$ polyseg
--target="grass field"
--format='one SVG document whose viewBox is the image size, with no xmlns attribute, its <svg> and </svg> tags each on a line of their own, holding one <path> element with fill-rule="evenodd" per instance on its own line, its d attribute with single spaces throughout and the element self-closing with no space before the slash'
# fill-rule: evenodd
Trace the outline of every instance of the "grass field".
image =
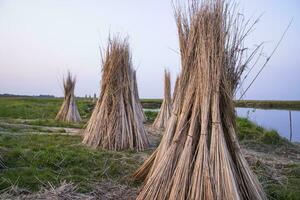
<svg viewBox="0 0 300 200">
<path fill-rule="evenodd" d="M 80 99 L 77 100 L 77 103 L 80 114 L 83 119 L 83 122 L 76 124 L 58 122 L 54 120 L 55 117 L 61 106 L 63 99 L 59 98 L 28 98 L 30 97 L 24 98 L 20 98 L 0 97 L 0 118 L 11 119 L 23 119 L 27 121 L 21 121 L 22 123 L 32 125 L 52 126 L 65 127 L 71 127 L 78 128 L 83 127 L 89 117 L 94 106 L 90 100 Z"/>
<path fill-rule="evenodd" d="M 89 149 L 81 145 L 81 136 L 50 135 L 39 135 L 31 134 L 17 135 L 12 133 L 11 135 L 0 135 L 1 154 L 3 154 L 6 167 L 1 173 L 0 189 L 3 189 L 15 184 L 22 188 L 25 188 L 32 191 L 37 191 L 44 184 L 50 182 L 56 185 L 65 180 L 73 182 L 77 184 L 82 192 L 87 191 L 93 182 L 109 180 L 126 181 L 126 177 L 137 168 L 141 161 L 138 161 L 139 153 L 127 151 L 123 152 L 114 152 L 94 150 Z"/>
<path fill-rule="evenodd" d="M 160 107 L 162 103 L 162 99 L 141 99 L 141 101 L 143 108 L 151 109 L 155 109 L 160 108 Z"/>
<path fill-rule="evenodd" d="M 64 180 L 75 183 L 78 187 L 79 192 L 85 193 L 90 192 L 95 184 L 108 181 L 126 185 L 132 188 L 140 187 L 138 183 L 134 183 L 127 178 L 151 153 L 153 149 L 138 153 L 133 151 L 116 152 L 90 149 L 82 145 L 80 132 L 90 115 L 93 105 L 90 101 L 82 99 L 77 100 L 80 114 L 84 117 L 84 122 L 77 124 L 72 124 L 56 122 L 54 118 L 63 99 L 14 98 L 0 98 L 0 152 L 5 164 L 5 168 L 0 170 L 0 194 L 6 192 L 13 186 L 31 192 L 37 191 L 42 187 L 47 186 L 49 182 L 55 187 Z M 297 144 L 293 144 L 282 138 L 273 130 L 267 130 L 246 119 L 237 118 L 238 136 L 248 161 L 262 183 L 270 199 L 282 199 L 286 200 L 299 199 L 300 193 L 300 148 Z M 152 123 L 157 114 L 156 112 L 146 111 L 147 123 Z M 149 103 L 153 100 L 142 100 Z"/>
<path fill-rule="evenodd" d="M 0 117 L 12 118 L 33 119 L 54 119 L 63 101 L 63 98 L 48 98 L 50 99 L 42 98 L 20 98 L 0 97 Z M 84 118 L 89 118 L 93 105 L 91 101 L 83 99 L 79 99 L 77 102 L 80 114 Z"/>
</svg>

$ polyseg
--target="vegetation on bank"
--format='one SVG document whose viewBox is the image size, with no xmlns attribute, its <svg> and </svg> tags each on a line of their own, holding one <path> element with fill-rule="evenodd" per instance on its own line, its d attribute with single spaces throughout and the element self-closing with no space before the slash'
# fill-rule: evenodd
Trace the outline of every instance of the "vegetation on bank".
<svg viewBox="0 0 300 200">
<path fill-rule="evenodd" d="M 256 161 L 252 166 L 253 171 L 254 170 L 268 195 L 269 199 L 292 200 L 299 199 L 300 195 L 300 163 L 295 164 L 294 162 L 287 163 L 277 163 L 268 165 L 260 161 Z M 277 131 L 273 130 L 268 130 L 244 118 L 237 118 L 238 137 L 240 141 L 240 143 L 248 149 L 252 149 L 258 152 L 270 153 L 270 157 L 264 158 L 268 161 L 272 155 L 278 155 L 287 158 L 295 154 L 300 155 L 300 148 L 298 145 L 291 143 L 286 139 L 280 136 Z"/>
<path fill-rule="evenodd" d="M 241 101 L 236 101 L 236 106 L 239 107 L 252 108 L 271 109 L 276 109 L 295 110 L 300 110 L 300 101 L 282 101 L 264 100 L 239 100 Z"/>
<path fill-rule="evenodd" d="M 275 109 L 294 110 L 300 110 L 300 101 L 285 101 L 265 100 L 238 100 L 240 101 L 235 101 L 236 107 L 254 108 L 269 109 Z M 144 108 L 153 109 L 155 109 L 160 108 L 162 101 L 162 99 L 141 99 L 141 102 Z"/>
<path fill-rule="evenodd" d="M 289 143 L 287 139 L 282 138 L 278 133 L 277 131 L 273 130 L 268 130 L 252 122 L 245 118 L 237 118 L 236 123 L 237 121 L 238 133 L 238 137 L 240 141 L 246 141 L 250 142 L 252 141 L 259 144 L 276 145 L 282 145 L 288 143 Z"/>
</svg>

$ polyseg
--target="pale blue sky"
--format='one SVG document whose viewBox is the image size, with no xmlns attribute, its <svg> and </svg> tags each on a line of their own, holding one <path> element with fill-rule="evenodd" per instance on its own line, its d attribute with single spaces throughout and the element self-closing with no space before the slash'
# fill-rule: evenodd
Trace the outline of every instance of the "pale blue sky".
<svg viewBox="0 0 300 200">
<path fill-rule="evenodd" d="M 178 50 L 177 32 L 174 21 L 172 5 L 170 0 L 90 0 L 83 1 L 59 0 L 40 1 L 36 0 L 0 0 L 0 93 L 10 93 L 31 95 L 36 94 L 52 94 L 58 96 L 62 95 L 61 83 L 63 75 L 69 68 L 77 77 L 76 95 L 82 96 L 99 92 L 100 72 L 101 68 L 100 63 L 99 46 L 105 44 L 109 32 L 129 36 L 131 45 L 134 65 L 138 70 L 139 93 L 142 98 L 158 98 L 163 96 L 163 71 L 166 66 L 172 73 L 172 80 L 179 71 L 179 55 L 173 50 Z M 300 0 L 240 0 L 241 11 L 248 17 L 264 14 L 255 31 L 247 40 L 250 47 L 266 40 L 265 52 L 269 54 L 292 17 L 294 20 L 292 26 L 282 44 L 266 68 L 245 97 L 249 99 L 300 99 L 300 11 Z"/>
</svg>

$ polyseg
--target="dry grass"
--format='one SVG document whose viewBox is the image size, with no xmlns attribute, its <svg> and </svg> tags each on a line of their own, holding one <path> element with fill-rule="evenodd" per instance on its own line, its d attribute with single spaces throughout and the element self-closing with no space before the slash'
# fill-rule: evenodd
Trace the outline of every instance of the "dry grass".
<svg viewBox="0 0 300 200">
<path fill-rule="evenodd" d="M 129 46 L 127 39 L 123 40 L 116 37 L 109 40 L 105 54 L 102 59 L 103 70 L 101 88 L 101 93 L 84 133 L 83 143 L 89 146 L 96 148 L 98 147 L 104 149 L 113 150 L 134 149 L 139 151 L 147 148 L 149 144 L 145 129 L 143 123 L 144 117 L 141 105 L 139 101 L 137 87 L 135 71 L 133 70 Z"/>
<path fill-rule="evenodd" d="M 169 72 L 165 70 L 164 87 L 164 98 L 158 114 L 153 124 L 153 127 L 160 129 L 162 129 L 166 128 L 168 121 L 171 115 L 172 107 L 171 93 L 170 84 L 171 80 L 170 79 L 170 72 Z"/>
<path fill-rule="evenodd" d="M 233 95 L 240 79 L 241 75 L 251 58 L 246 56 L 243 42 L 252 27 L 247 28 L 247 23 L 241 15 L 237 14 L 235 5 L 227 4 L 225 0 L 209 0 L 205 1 L 193 0 L 189 2 L 187 12 L 179 9 L 176 11 L 181 57 L 182 69 L 173 105 L 171 117 L 161 142 L 158 148 L 133 176 L 138 179 L 145 177 L 145 181 L 137 198 L 141 200 L 164 199 L 203 199 L 207 200 L 220 199 L 230 200 L 245 199 L 259 200 L 266 199 L 265 193 L 256 177 L 252 172 L 242 153 L 236 137 L 236 131 Z"/>
<path fill-rule="evenodd" d="M 108 182 L 102 183 L 97 183 L 93 184 L 93 192 L 85 194 L 77 192 L 77 186 L 72 183 L 62 182 L 59 187 L 55 187 L 50 184 L 39 191 L 40 192 L 33 193 L 27 192 L 29 191 L 22 190 L 16 186 L 12 186 L 5 192 L 0 195 L 1 199 L 11 200 L 18 199 L 29 200 L 33 199 L 44 200 L 123 200 L 121 199 L 131 200 L 135 199 L 136 195 L 136 189 L 130 187 L 126 185 L 122 185 L 112 182 Z"/>
<path fill-rule="evenodd" d="M 81 121 L 81 118 L 75 101 L 74 88 L 75 90 L 76 79 L 72 77 L 71 73 L 69 71 L 66 79 L 64 79 L 63 88 L 64 86 L 64 100 L 62 105 L 55 119 L 59 121 L 68 122 L 77 122 Z"/>
</svg>

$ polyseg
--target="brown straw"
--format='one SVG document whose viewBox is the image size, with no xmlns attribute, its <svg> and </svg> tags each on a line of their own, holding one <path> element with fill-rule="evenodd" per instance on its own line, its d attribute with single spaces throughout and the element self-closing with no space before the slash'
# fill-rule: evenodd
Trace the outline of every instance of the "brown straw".
<svg viewBox="0 0 300 200">
<path fill-rule="evenodd" d="M 115 36 L 113 39 L 109 39 L 107 48 L 105 54 L 102 58 L 103 72 L 101 86 L 101 93 L 91 117 L 84 132 L 84 136 L 83 143 L 94 148 L 98 147 L 103 149 L 114 150 L 132 149 L 140 151 L 146 149 L 149 145 L 148 139 L 146 133 L 143 123 L 144 116 L 141 105 L 139 101 L 135 71 L 133 70 L 129 46 L 127 39 L 122 40 Z"/>
<path fill-rule="evenodd" d="M 165 71 L 164 86 L 164 98 L 158 114 L 152 126 L 158 129 L 162 129 L 166 128 L 167 124 L 168 121 L 171 115 L 172 107 L 171 93 L 170 84 L 170 71 L 169 73 L 166 69 Z"/>
<path fill-rule="evenodd" d="M 67 77 L 63 82 L 64 92 L 64 100 L 62 105 L 55 119 L 59 121 L 70 122 L 77 122 L 81 121 L 81 118 L 75 101 L 74 88 L 75 90 L 76 79 L 72 77 L 71 73 L 69 71 Z"/>
<path fill-rule="evenodd" d="M 237 200 L 241 199 L 258 200 L 266 200 L 266 196 L 256 177 L 252 172 L 242 153 L 236 137 L 235 113 L 233 99 L 233 95 L 241 76 L 245 68 L 244 61 L 248 59 L 244 53 L 243 41 L 249 32 L 240 15 L 235 11 L 236 7 L 229 4 L 224 0 L 190 0 L 186 13 L 179 9 L 175 13 L 178 29 L 182 66 L 170 119 L 160 145 L 150 157 L 132 176 L 137 179 L 144 179 L 144 183 L 137 198 L 139 200 L 167 199 L 216 200 Z"/>
</svg>

